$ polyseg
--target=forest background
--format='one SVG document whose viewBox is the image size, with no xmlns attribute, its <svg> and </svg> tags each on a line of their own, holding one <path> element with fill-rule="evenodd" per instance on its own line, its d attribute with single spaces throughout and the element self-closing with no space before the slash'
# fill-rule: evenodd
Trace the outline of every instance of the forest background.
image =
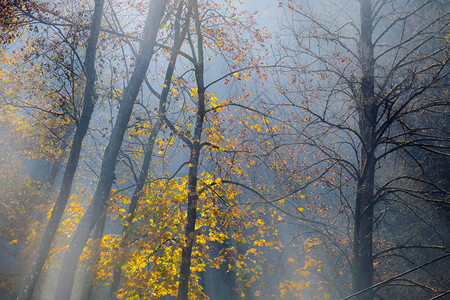
<svg viewBox="0 0 450 300">
<path fill-rule="evenodd" d="M 244 1 L 216 0 L 66 1 L 0 0 L 0 298 L 5 299 L 437 299 L 450 295 L 450 245 L 449 76 L 449 5 L 445 0 L 320 0 Z"/>
</svg>

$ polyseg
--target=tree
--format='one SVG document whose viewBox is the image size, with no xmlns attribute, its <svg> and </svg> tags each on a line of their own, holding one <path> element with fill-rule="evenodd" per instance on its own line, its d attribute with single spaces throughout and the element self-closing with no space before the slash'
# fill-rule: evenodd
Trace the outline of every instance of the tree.
<svg viewBox="0 0 450 300">
<path fill-rule="evenodd" d="M 175 35 L 165 76 L 162 93 L 156 96 L 159 98 L 159 104 L 156 123 L 152 127 L 145 148 L 142 164 L 133 194 L 128 207 L 126 222 L 123 227 L 122 232 L 123 235 L 120 248 L 125 248 L 128 241 L 129 231 L 126 231 L 135 218 L 136 210 L 149 174 L 149 170 L 153 155 L 158 134 L 160 133 L 162 127 L 165 123 L 166 117 L 166 110 L 169 93 L 171 89 L 172 79 L 180 49 L 185 39 L 189 27 L 191 10 L 186 13 L 184 24 L 180 24 L 184 6 L 183 1 L 179 1 L 174 23 L 175 23 Z M 121 261 L 115 266 L 113 280 L 109 293 L 116 293 L 121 279 L 123 262 Z"/>
<path fill-rule="evenodd" d="M 129 83 L 123 95 L 118 114 L 108 145 L 103 156 L 101 173 L 99 182 L 91 203 L 85 214 L 81 219 L 68 250 L 63 261 L 57 288 L 55 295 L 55 299 L 69 299 L 71 294 L 76 269 L 80 255 L 96 222 L 103 213 L 105 208 L 105 203 L 109 196 L 114 176 L 115 163 L 120 149 L 125 131 L 127 128 L 134 104 L 142 83 L 146 75 L 148 66 L 152 57 L 161 20 L 164 14 L 168 0 L 156 0 L 150 2 L 150 6 L 146 21 L 144 28 L 144 35 L 136 62 L 136 66 L 132 75 Z"/>
<path fill-rule="evenodd" d="M 38 296 L 35 286 L 41 271 L 62 262 L 54 299 L 77 297 L 73 289 L 77 269 L 88 268 L 79 274 L 83 287 L 81 298 L 93 298 L 93 287 L 100 287 L 107 298 L 176 298 L 180 299 L 333 298 L 356 297 L 360 299 L 411 297 L 432 297 L 447 292 L 448 226 L 448 141 L 448 16 L 442 3 L 434 0 L 352 0 L 313 2 L 279 1 L 279 6 L 285 7 L 283 32 L 271 42 L 265 28 L 257 28 L 254 17 L 229 1 L 166 0 L 112 1 L 103 10 L 103 0 L 75 2 L 11 2 L 6 11 L 15 13 L 2 19 L 3 30 L 22 34 L 20 41 L 1 53 L 0 106 L 1 147 L 9 154 L 0 161 L 1 223 L 0 238 L 6 250 L 24 248 L 19 255 L 30 257 L 42 226 L 49 221 L 20 296 L 23 300 Z M 51 213 L 45 185 L 13 169 L 41 157 L 56 166 L 48 181 L 54 180 L 70 149 L 58 199 Z M 16 144 L 3 142 L 11 135 L 21 140 Z"/>
<path fill-rule="evenodd" d="M 371 287 L 375 276 L 374 266 L 380 262 L 374 251 L 384 246 L 376 243 L 376 234 L 382 234 L 383 221 L 392 213 L 385 210 L 399 203 L 410 211 L 413 200 L 407 198 L 421 199 L 429 203 L 435 198 L 425 189 L 415 190 L 413 186 L 425 181 L 419 176 L 401 173 L 399 169 L 389 171 L 388 163 L 396 159 L 407 161 L 409 156 L 419 168 L 424 163 L 411 154 L 415 148 L 448 157 L 448 140 L 444 137 L 449 128 L 429 127 L 424 118 L 419 124 L 416 119 L 449 108 L 445 97 L 435 92 L 448 85 L 448 45 L 445 39 L 445 23 L 446 13 L 433 1 L 412 2 L 374 1 L 361 0 L 359 4 L 359 22 L 353 19 L 350 3 L 330 3 L 334 9 L 351 11 L 345 14 L 347 20 L 324 18 L 325 14 L 317 15 L 311 13 L 294 1 L 283 2 L 293 17 L 289 28 L 296 42 L 295 62 L 301 71 L 295 74 L 296 82 L 293 86 L 298 89 L 300 97 L 292 98 L 287 85 L 279 89 L 291 105 L 303 111 L 307 117 L 311 130 L 304 135 L 305 144 L 319 151 L 322 164 L 327 168 L 335 168 L 341 179 L 349 175 L 355 182 L 355 194 L 336 183 L 349 180 L 333 179 L 340 195 L 353 227 L 351 268 L 353 277 L 352 290 L 356 292 Z M 356 299 L 373 299 L 375 292 L 371 289 L 358 295 Z M 444 188 L 428 182 L 431 189 L 448 195 Z M 309 23 L 312 27 L 302 29 L 297 21 Z M 445 241 L 437 239 L 434 243 L 440 244 L 445 247 Z M 419 243 L 418 248 L 427 246 Z M 325 173 L 319 180 L 325 179 Z"/>
<path fill-rule="evenodd" d="M 222 39 L 223 30 L 229 28 L 223 28 L 217 29 L 217 33 L 210 27 L 203 25 L 204 20 L 200 17 L 202 9 L 207 9 L 204 4 L 200 9 L 199 3 L 195 0 L 191 0 L 189 4 L 192 10 L 192 17 L 194 24 L 194 28 L 192 33 L 188 37 L 189 44 L 191 48 L 191 62 L 193 66 L 195 78 L 195 87 L 190 89 L 191 93 L 191 97 L 194 97 L 195 108 L 190 110 L 195 112 L 192 117 L 193 129 L 192 133 L 188 128 L 181 132 L 170 121 L 168 124 L 172 131 L 181 138 L 188 148 L 189 152 L 187 187 L 187 212 L 185 230 L 185 234 L 181 254 L 181 264 L 179 274 L 179 281 L 177 299 L 188 299 L 191 274 L 192 253 L 196 242 L 196 230 L 199 205 L 199 200 L 203 191 L 200 187 L 199 178 L 203 148 L 210 146 L 217 149 L 222 149 L 217 143 L 221 140 L 219 131 L 216 131 L 215 126 L 217 122 L 208 130 L 205 123 L 208 112 L 214 112 L 217 107 L 216 101 L 214 95 L 208 95 L 207 88 L 218 81 L 218 79 L 207 85 L 205 82 L 205 57 L 208 45 L 205 34 L 210 31 L 219 35 L 219 39 Z M 238 47 L 233 46 L 226 48 L 226 45 L 230 45 L 235 41 L 229 40 L 222 46 L 226 49 L 222 53 L 230 52 L 233 58 L 236 63 L 243 59 L 238 54 L 234 52 Z M 257 59 L 249 62 L 250 68 L 257 68 Z M 213 39 L 210 44 L 222 45 L 222 41 L 218 41 Z M 222 18 L 226 19 L 228 16 L 211 16 L 211 19 Z M 204 141 L 204 133 L 206 129 L 209 140 Z M 229 75 L 236 73 L 235 78 L 237 78 L 237 72 L 231 72 Z M 255 36 L 260 39 L 258 31 Z M 194 31 L 196 40 L 193 40 Z M 234 198 L 230 193 L 230 199 Z M 227 142 L 232 142 L 230 138 Z M 219 176 L 218 180 L 223 180 Z M 220 77 L 223 79 L 228 76 Z M 210 104 L 209 108 L 206 106 Z"/>
<path fill-rule="evenodd" d="M 41 241 L 39 248 L 37 251 L 28 276 L 26 278 L 19 299 L 31 299 L 36 284 L 47 257 L 54 237 L 66 205 L 69 198 L 75 173 L 77 167 L 82 144 L 85 135 L 89 126 L 89 122 L 95 105 L 95 90 L 94 88 L 96 76 L 95 66 L 94 68 L 97 45 L 103 10 L 104 1 L 100 0 L 96 2 L 90 36 L 87 46 L 85 59 L 86 79 L 86 84 L 83 97 L 83 110 L 74 135 L 67 165 L 64 174 L 61 189 L 52 211 L 50 219 Z"/>
</svg>

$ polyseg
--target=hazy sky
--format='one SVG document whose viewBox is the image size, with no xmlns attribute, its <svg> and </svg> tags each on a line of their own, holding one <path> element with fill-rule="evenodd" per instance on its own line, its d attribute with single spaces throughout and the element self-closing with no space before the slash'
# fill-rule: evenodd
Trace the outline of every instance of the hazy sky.
<svg viewBox="0 0 450 300">
<path fill-rule="evenodd" d="M 283 9 L 278 8 L 278 0 L 245 0 L 244 9 L 250 12 L 258 11 L 258 16 L 257 21 L 260 26 L 267 26 L 272 32 L 277 29 L 278 22 Z"/>
</svg>

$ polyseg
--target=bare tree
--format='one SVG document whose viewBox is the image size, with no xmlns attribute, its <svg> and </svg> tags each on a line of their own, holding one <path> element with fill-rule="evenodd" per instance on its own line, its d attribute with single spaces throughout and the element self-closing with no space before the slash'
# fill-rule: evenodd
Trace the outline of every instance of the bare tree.
<svg viewBox="0 0 450 300">
<path fill-rule="evenodd" d="M 383 238 L 382 224 L 391 215 L 395 215 L 394 203 L 403 207 L 401 214 L 408 213 L 410 218 L 419 218 L 425 228 L 434 226 L 427 215 L 417 213 L 416 201 L 435 202 L 448 202 L 448 192 L 445 186 L 439 186 L 420 174 L 424 162 L 412 153 L 417 149 L 449 159 L 448 126 L 433 124 L 429 118 L 439 116 L 448 120 L 448 43 L 445 39 L 449 13 L 435 1 L 362 1 L 329 1 L 320 15 L 314 13 L 317 4 L 308 3 L 302 7 L 295 1 L 285 1 L 287 27 L 295 43 L 283 45 L 287 55 L 293 57 L 288 67 L 293 69 L 291 85 L 279 86 L 281 94 L 306 117 L 308 128 L 302 134 L 302 142 L 318 151 L 321 163 L 326 170 L 340 170 L 333 173 L 354 179 L 354 193 L 340 184 L 343 180 L 329 181 L 339 193 L 335 199 L 341 199 L 341 208 L 347 210 L 352 234 L 351 270 L 353 277 L 352 291 L 365 290 L 373 285 L 375 274 L 382 274 L 383 267 L 376 253 L 379 249 L 386 249 L 391 242 Z M 446 252 L 448 243 L 442 235 L 436 234 L 435 245 L 429 246 Z M 400 162 L 415 164 L 419 170 L 416 174 L 406 173 Z M 363 293 L 357 295 L 355 299 L 373 299 L 375 290 L 369 289 Z M 324 176 L 330 172 L 325 172 L 315 180 L 326 181 Z M 408 247 L 391 247 L 393 252 Z M 426 247 L 421 243 L 410 248 Z M 405 236 L 403 246 L 409 242 Z M 359 14 L 358 20 L 353 17 Z"/>
</svg>

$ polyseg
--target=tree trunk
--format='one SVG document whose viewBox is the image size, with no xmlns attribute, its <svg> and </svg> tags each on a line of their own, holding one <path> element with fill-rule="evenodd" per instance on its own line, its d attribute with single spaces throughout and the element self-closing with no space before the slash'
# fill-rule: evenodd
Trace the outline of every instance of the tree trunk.
<svg viewBox="0 0 450 300">
<path fill-rule="evenodd" d="M 374 188 L 375 166 L 375 134 L 378 109 L 376 101 L 374 89 L 374 62 L 372 38 L 372 8 L 370 0 L 361 0 L 360 16 L 361 18 L 361 34 L 359 48 L 360 63 L 362 67 L 361 90 L 361 96 L 357 105 L 359 109 L 359 129 L 361 137 L 360 172 L 357 185 L 357 190 L 355 212 L 354 245 L 353 274 L 353 291 L 357 292 L 373 285 L 373 262 L 372 251 Z M 357 296 L 356 299 L 361 300 L 373 299 L 373 291 L 371 290 Z"/>
<path fill-rule="evenodd" d="M 53 208 L 50 219 L 43 234 L 39 247 L 34 258 L 29 272 L 25 279 L 18 300 L 24 300 L 31 299 L 41 272 L 47 258 L 56 232 L 71 192 L 73 180 L 78 164 L 82 143 L 87 131 L 94 108 L 95 104 L 95 91 L 94 87 L 96 75 L 95 66 L 95 59 L 103 9 L 104 0 L 96 0 L 90 33 L 87 45 L 85 61 L 86 79 L 86 83 L 83 98 L 83 106 L 82 113 L 75 132 L 66 168 L 63 176 L 61 190 Z"/>
<path fill-rule="evenodd" d="M 89 235 L 97 220 L 104 211 L 105 204 L 109 196 L 111 187 L 114 179 L 114 173 L 116 161 L 133 108 L 137 96 L 145 76 L 151 59 L 162 17 L 168 0 L 152 0 L 150 6 L 146 21 L 144 28 L 144 37 L 141 43 L 139 54 L 136 60 L 136 66 L 123 96 L 116 121 L 103 157 L 99 182 L 91 203 L 88 209 L 81 219 L 74 234 L 73 238 L 62 264 L 55 295 L 55 299 L 59 300 L 70 299 L 73 283 L 78 261 L 82 251 L 88 239 Z"/>
<path fill-rule="evenodd" d="M 188 300 L 191 257 L 193 245 L 195 241 L 195 225 L 197 216 L 198 198 L 199 197 L 197 189 L 198 177 L 198 170 L 201 147 L 201 142 L 205 112 L 205 95 L 204 76 L 203 47 L 203 38 L 197 1 L 191 0 L 190 3 L 192 7 L 195 24 L 197 39 L 198 59 L 195 65 L 195 71 L 198 93 L 198 100 L 196 118 L 196 123 L 193 137 L 193 141 L 190 147 L 189 174 L 188 175 L 188 197 L 187 222 L 185 228 L 185 244 L 182 249 L 182 257 L 180 270 L 177 300 Z"/>
<path fill-rule="evenodd" d="M 68 153 L 68 147 L 69 149 L 68 140 L 74 131 L 74 127 L 70 124 L 65 133 L 62 139 L 61 154 L 50 166 L 50 173 L 46 181 L 42 190 L 42 193 L 40 197 L 39 204 L 49 204 L 51 200 L 52 193 L 54 189 L 57 176 L 63 165 L 64 160 L 65 160 Z M 46 211 L 40 211 L 37 219 L 41 222 L 46 222 Z"/>
<path fill-rule="evenodd" d="M 185 245 L 182 250 L 182 258 L 180 270 L 178 293 L 177 300 L 188 300 L 189 283 L 192 248 L 195 241 L 195 225 L 197 216 L 196 213 L 198 204 L 197 181 L 200 146 L 198 147 L 199 142 L 194 142 L 191 152 L 189 163 L 188 195 L 188 199 L 187 222 L 185 228 Z"/>
<path fill-rule="evenodd" d="M 96 267 L 100 259 L 101 249 L 101 245 L 104 228 L 105 227 L 106 215 L 102 214 L 101 218 L 97 223 L 94 230 L 93 237 L 93 249 L 87 262 L 86 266 L 86 273 L 83 279 L 82 288 L 80 299 L 83 300 L 90 300 L 94 285 L 93 284 L 95 277 L 96 271 Z"/>
<path fill-rule="evenodd" d="M 127 228 L 134 218 L 137 205 L 139 200 L 147 178 L 150 164 L 152 160 L 153 152 L 154 147 L 156 138 L 162 126 L 159 120 L 152 129 L 152 131 L 148 141 L 146 147 L 144 158 L 138 180 L 137 185 L 133 193 L 127 212 L 127 218 L 126 225 L 123 226 L 122 231 L 122 240 L 120 244 L 121 249 L 127 246 L 127 242 L 128 233 Z M 108 295 L 105 299 L 113 299 L 114 294 L 117 292 L 122 276 L 122 271 L 121 267 L 124 261 L 122 258 L 120 262 L 116 262 L 113 272 L 113 281 L 110 286 L 108 291 Z"/>
</svg>

